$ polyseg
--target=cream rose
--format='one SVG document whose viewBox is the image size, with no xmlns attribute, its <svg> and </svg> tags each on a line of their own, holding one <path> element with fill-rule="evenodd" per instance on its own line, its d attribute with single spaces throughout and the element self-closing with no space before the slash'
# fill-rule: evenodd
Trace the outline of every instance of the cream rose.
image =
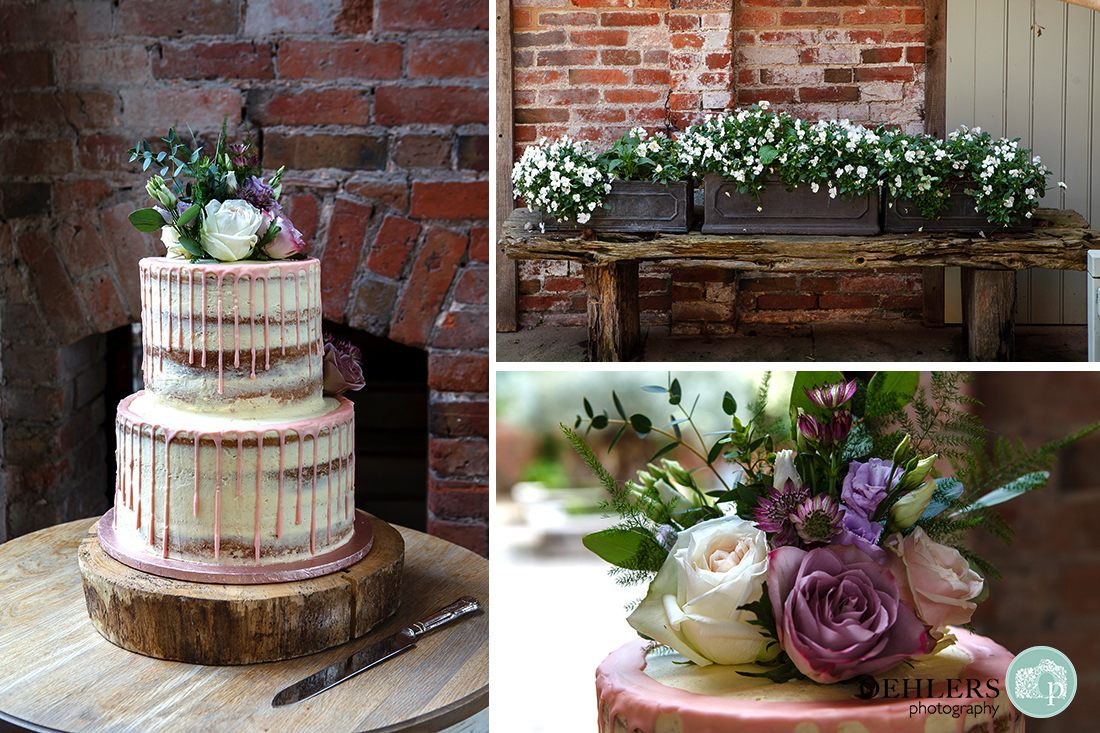
<svg viewBox="0 0 1100 733">
<path fill-rule="evenodd" d="M 764 582 L 767 578 L 767 547 L 765 534 L 748 521 L 735 516 L 703 522 L 687 529 L 680 534 L 665 563 L 651 584 L 646 597 L 627 620 L 639 633 L 668 645 L 699 665 L 748 663 L 773 657 L 765 648 L 767 643 L 759 627 L 747 623 L 755 615 L 737 608 L 760 599 Z"/>
<path fill-rule="evenodd" d="M 239 199 L 232 199 L 224 202 L 210 201 L 204 208 L 204 214 L 200 232 L 201 243 L 206 251 L 217 260 L 227 262 L 240 260 L 247 257 L 258 241 L 257 233 L 263 221 L 262 212 L 247 202 Z"/>
<path fill-rule="evenodd" d="M 189 259 L 191 256 L 183 246 L 179 243 L 178 234 L 173 226 L 167 225 L 161 228 L 161 236 L 163 244 L 167 247 L 166 257 L 180 259 Z"/>
<path fill-rule="evenodd" d="M 897 533 L 886 540 L 887 567 L 898 582 L 901 600 L 915 611 L 920 619 L 931 628 L 936 639 L 943 637 L 947 626 L 969 623 L 976 606 L 971 600 L 981 594 L 984 582 L 957 550 L 931 540 L 918 526 L 907 538 Z"/>
</svg>

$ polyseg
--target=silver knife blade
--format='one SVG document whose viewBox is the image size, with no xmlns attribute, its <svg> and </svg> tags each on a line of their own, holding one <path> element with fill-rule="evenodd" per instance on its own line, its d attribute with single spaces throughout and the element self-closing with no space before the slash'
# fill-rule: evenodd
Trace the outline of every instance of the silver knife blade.
<svg viewBox="0 0 1100 733">
<path fill-rule="evenodd" d="M 272 700 L 272 707 L 280 707 L 308 699 L 380 663 L 414 647 L 417 640 L 426 633 L 450 621 L 480 609 L 479 601 L 469 596 L 465 596 L 423 620 L 406 627 L 394 634 L 381 640 L 341 661 L 333 664 L 281 690 Z"/>
</svg>

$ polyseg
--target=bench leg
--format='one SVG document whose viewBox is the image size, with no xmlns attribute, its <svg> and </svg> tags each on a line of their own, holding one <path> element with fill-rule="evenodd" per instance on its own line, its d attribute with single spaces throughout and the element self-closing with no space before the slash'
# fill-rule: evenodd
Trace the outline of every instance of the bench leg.
<svg viewBox="0 0 1100 733">
<path fill-rule="evenodd" d="M 973 361 L 1011 361 L 1014 357 L 1014 327 L 1016 292 L 1016 272 L 1012 270 L 986 270 L 963 267 L 962 273 L 964 325 L 968 343 L 969 359 Z"/>
<path fill-rule="evenodd" d="M 584 265 L 584 276 L 587 294 L 588 334 L 588 361 L 623 361 L 633 358 L 640 344 L 639 267 L 637 262 L 626 261 L 603 265 Z"/>
</svg>

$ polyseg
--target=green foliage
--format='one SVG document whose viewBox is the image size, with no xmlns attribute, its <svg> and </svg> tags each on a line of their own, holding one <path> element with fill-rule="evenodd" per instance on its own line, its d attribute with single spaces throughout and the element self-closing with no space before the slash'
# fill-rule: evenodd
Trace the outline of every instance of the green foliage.
<svg viewBox="0 0 1100 733">
<path fill-rule="evenodd" d="M 679 147 L 675 141 L 662 135 L 649 136 L 643 128 L 638 127 L 631 130 L 612 144 L 611 148 L 598 156 L 596 164 L 614 180 L 631 181 L 648 181 L 665 184 L 681 180 L 686 175 L 679 157 Z"/>
</svg>

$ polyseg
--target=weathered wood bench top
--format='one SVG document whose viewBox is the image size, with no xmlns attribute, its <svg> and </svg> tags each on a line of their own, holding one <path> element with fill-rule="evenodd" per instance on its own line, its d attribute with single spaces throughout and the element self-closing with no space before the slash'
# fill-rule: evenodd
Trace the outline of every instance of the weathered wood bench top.
<svg viewBox="0 0 1100 733">
<path fill-rule="evenodd" d="M 1100 249 L 1100 232 L 1091 230 L 1082 216 L 1071 210 L 1039 209 L 1035 218 L 1040 224 L 1031 233 L 999 234 L 987 239 L 977 235 L 943 234 L 883 234 L 869 237 L 806 235 L 706 235 L 695 231 L 685 234 L 637 234 L 593 232 L 594 239 L 583 239 L 578 232 L 539 232 L 538 216 L 527 209 L 516 209 L 503 226 L 502 245 L 504 254 L 513 259 L 561 259 L 595 266 L 625 261 L 660 261 L 667 264 L 691 264 L 759 271 L 801 271 L 922 267 L 966 267 L 978 269 L 1015 270 L 1033 268 L 1084 270 L 1089 249 Z"/>
<path fill-rule="evenodd" d="M 503 225 L 500 249 L 510 259 L 549 259 L 575 261 L 584 265 L 589 329 L 588 359 L 594 361 L 615 361 L 633 358 L 640 345 L 638 270 L 639 262 L 716 267 L 752 271 L 829 271 L 862 269 L 963 267 L 963 317 L 972 361 L 1012 360 L 1016 287 L 1015 270 L 1031 268 L 1086 270 L 1089 250 L 1100 249 L 1100 232 L 1090 229 L 1084 217 L 1071 210 L 1038 209 L 1034 231 L 1025 233 L 1002 233 L 988 236 L 947 233 L 892 233 L 873 236 L 743 235 L 706 235 L 694 230 L 686 234 L 637 234 L 597 232 L 540 232 L 538 216 L 527 209 L 516 209 Z"/>
</svg>

